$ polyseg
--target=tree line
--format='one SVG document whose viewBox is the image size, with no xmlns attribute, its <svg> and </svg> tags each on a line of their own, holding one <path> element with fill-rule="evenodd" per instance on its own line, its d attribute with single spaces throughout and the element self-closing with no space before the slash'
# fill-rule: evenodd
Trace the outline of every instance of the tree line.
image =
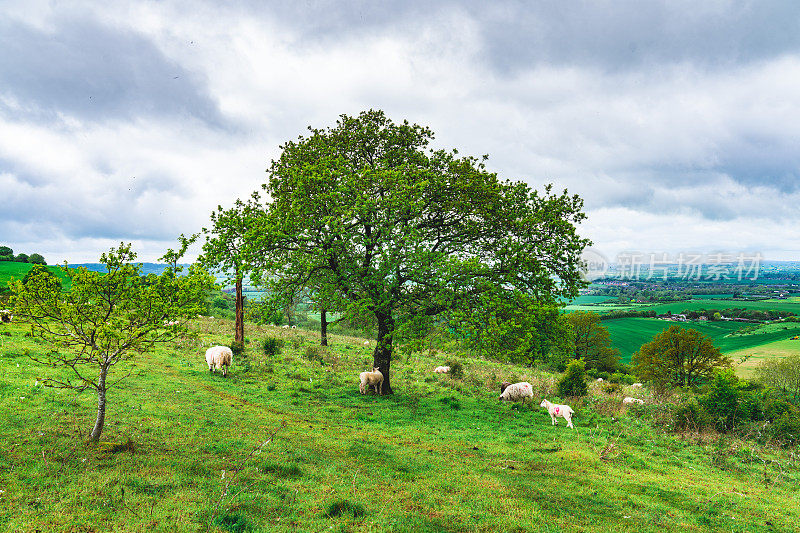
<svg viewBox="0 0 800 533">
<path fill-rule="evenodd" d="M 10 261 L 24 263 L 38 264 L 45 265 L 47 264 L 43 256 L 37 253 L 29 254 L 20 253 L 15 256 L 12 248 L 5 246 L 0 246 L 0 261 Z"/>
</svg>

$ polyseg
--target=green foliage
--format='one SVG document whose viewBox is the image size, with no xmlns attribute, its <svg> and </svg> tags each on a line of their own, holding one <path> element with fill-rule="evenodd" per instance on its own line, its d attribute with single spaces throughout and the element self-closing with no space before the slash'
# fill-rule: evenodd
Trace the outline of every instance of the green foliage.
<svg viewBox="0 0 800 533">
<path fill-rule="evenodd" d="M 271 357 L 279 354 L 284 346 L 285 342 L 283 338 L 267 337 L 262 341 L 262 350 L 265 356 Z"/>
<path fill-rule="evenodd" d="M 741 382 L 732 370 L 716 372 L 707 387 L 707 391 L 700 397 L 700 402 L 717 430 L 723 432 L 733 430 L 737 425 L 749 420 L 762 418 L 759 393 L 748 390 L 747 382 Z"/>
<path fill-rule="evenodd" d="M 653 381 L 661 385 L 683 386 L 696 384 L 712 375 L 716 369 L 732 366 L 730 358 L 721 354 L 709 339 L 694 329 L 684 329 L 678 326 L 671 326 L 670 328 L 656 335 L 651 342 L 644 345 L 633 355 L 634 373 L 644 381 Z"/>
<path fill-rule="evenodd" d="M 53 272 L 45 267 L 39 264 L 34 264 L 28 271 L 25 275 L 22 280 L 23 285 L 27 285 L 34 277 L 46 276 L 51 278 L 61 286 L 61 282 Z"/>
<path fill-rule="evenodd" d="M 457 152 L 429 149 L 433 136 L 431 129 L 411 123 L 394 124 L 382 111 L 366 111 L 355 117 L 342 115 L 334 128 L 310 130 L 310 135 L 282 145 L 281 156 L 268 167 L 269 180 L 264 187 L 272 200 L 251 232 L 254 255 L 267 260 L 259 276 L 292 287 L 330 287 L 328 294 L 368 310 L 375 318 L 379 334 L 374 364 L 385 370 L 384 392 L 391 392 L 389 368 L 396 326 L 414 315 L 435 316 L 454 309 L 467 309 L 488 289 L 510 293 L 517 290 L 542 305 L 556 306 L 559 297 L 575 297 L 581 284 L 579 255 L 589 241 L 578 237 L 575 225 L 584 219 L 580 197 L 554 193 L 548 185 L 541 194 L 522 182 L 506 182 L 487 170 L 483 159 L 459 156 Z"/>
<path fill-rule="evenodd" d="M 796 401 L 800 401 L 800 354 L 794 354 L 780 358 L 768 359 L 762 362 L 756 369 L 756 379 L 761 383 L 774 387 L 775 389 L 785 391 Z"/>
<path fill-rule="evenodd" d="M 701 431 L 710 425 L 710 417 L 706 411 L 704 405 L 701 404 L 697 397 L 692 396 L 680 404 L 675 410 L 674 419 L 675 426 L 677 430 Z"/>
<path fill-rule="evenodd" d="M 568 363 L 564 374 L 558 383 L 557 390 L 559 396 L 564 397 L 578 397 L 585 396 L 588 391 L 588 386 L 586 380 L 586 376 L 585 363 L 581 360 L 573 360 Z"/>
<path fill-rule="evenodd" d="M 37 253 L 34 253 L 29 256 L 28 261 L 30 263 L 35 264 L 46 265 L 46 262 L 43 256 Z"/>
<path fill-rule="evenodd" d="M 500 360 L 529 365 L 539 362 L 548 364 L 559 371 L 564 369 L 573 349 L 570 324 L 558 308 L 541 306 L 529 296 L 517 291 L 508 294 L 501 292 L 488 290 L 474 297 L 472 305 L 467 308 L 451 310 L 449 314 L 451 327 L 464 346 L 480 355 Z"/>
<path fill-rule="evenodd" d="M 59 280 L 43 267 L 37 265 L 26 282 L 16 281 L 12 287 L 16 315 L 31 322 L 32 334 L 57 348 L 35 359 L 53 367 L 69 367 L 73 373 L 68 377 L 52 377 L 45 380 L 46 385 L 79 390 L 94 389 L 98 395 L 98 416 L 91 438 L 98 441 L 104 423 L 106 390 L 114 384 L 106 381 L 114 366 L 133 359 L 136 354 L 152 350 L 157 343 L 169 341 L 185 331 L 177 319 L 192 317 L 204 308 L 205 293 L 214 281 L 208 273 L 192 265 L 186 275 L 168 268 L 162 275 L 139 276 L 141 267 L 132 263 L 136 256 L 129 245 L 121 243 L 118 249 L 113 248 L 99 259 L 108 270 L 104 273 L 63 267 L 71 282 L 70 290 L 63 292 Z"/>
<path fill-rule="evenodd" d="M 22 263 L 26 263 L 29 262 L 29 258 L 27 254 L 21 253 L 14 258 L 14 261 Z"/>
<path fill-rule="evenodd" d="M 602 371 L 613 372 L 617 367 L 619 359 L 619 351 L 612 348 L 608 329 L 602 326 L 600 315 L 593 312 L 586 312 L 576 311 L 568 314 L 566 319 L 572 327 L 574 343 L 574 358 L 583 359 L 589 369 L 596 368 Z"/>
<path fill-rule="evenodd" d="M 324 359 L 323 356 L 325 352 L 325 348 L 321 346 L 312 345 L 305 347 L 304 356 L 307 360 L 312 361 L 316 361 L 320 363 L 324 363 Z"/>
<path fill-rule="evenodd" d="M 234 357 L 238 358 L 243 356 L 245 352 L 245 342 L 231 341 L 230 348 L 232 353 Z"/>
<path fill-rule="evenodd" d="M 14 255 L 13 251 L 10 247 L 6 246 L 0 246 L 0 260 L 4 261 L 8 261 L 13 260 Z"/>
<path fill-rule="evenodd" d="M 449 360 L 445 365 L 450 367 L 449 375 L 455 379 L 463 379 L 464 375 L 463 366 L 461 362 L 457 360 Z"/>
</svg>

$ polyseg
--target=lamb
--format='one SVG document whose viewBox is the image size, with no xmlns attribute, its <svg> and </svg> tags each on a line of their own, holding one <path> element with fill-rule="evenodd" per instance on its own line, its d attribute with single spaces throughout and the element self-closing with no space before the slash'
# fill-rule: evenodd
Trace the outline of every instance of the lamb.
<svg viewBox="0 0 800 533">
<path fill-rule="evenodd" d="M 370 387 L 374 387 L 375 392 L 378 394 L 382 394 L 382 387 L 384 376 L 377 367 L 373 367 L 372 371 L 360 372 L 360 386 L 359 386 L 361 394 L 366 394 L 367 389 Z"/>
<path fill-rule="evenodd" d="M 643 405 L 645 402 L 643 400 L 631 397 L 625 397 L 623 400 L 623 404 L 636 404 Z"/>
<path fill-rule="evenodd" d="M 215 372 L 216 367 L 222 369 L 223 375 L 225 378 L 227 375 L 227 369 L 232 363 L 232 352 L 230 348 L 226 346 L 213 346 L 206 351 L 206 361 L 209 367 L 209 372 Z"/>
<path fill-rule="evenodd" d="M 563 417 L 567 423 L 567 427 L 574 428 L 572 421 L 572 415 L 574 414 L 574 410 L 567 405 L 554 404 L 545 399 L 541 402 L 540 407 L 547 409 L 551 417 L 552 425 L 557 425 L 557 420 L 555 419 L 559 416 Z"/>
<path fill-rule="evenodd" d="M 642 383 L 634 383 L 630 386 L 633 388 L 641 388 L 643 386 Z"/>
<path fill-rule="evenodd" d="M 448 366 L 438 366 L 432 371 L 435 373 L 445 373 L 445 374 L 450 372 L 450 367 Z"/>
<path fill-rule="evenodd" d="M 533 390 L 531 384 L 528 382 L 520 382 L 509 385 L 504 389 L 499 397 L 499 401 L 511 401 L 513 402 L 521 400 L 524 404 L 527 397 L 533 398 Z"/>
</svg>

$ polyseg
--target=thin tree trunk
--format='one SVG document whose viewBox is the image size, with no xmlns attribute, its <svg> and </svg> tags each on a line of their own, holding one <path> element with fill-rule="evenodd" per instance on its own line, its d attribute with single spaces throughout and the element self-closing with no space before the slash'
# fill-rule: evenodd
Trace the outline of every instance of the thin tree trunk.
<svg viewBox="0 0 800 533">
<path fill-rule="evenodd" d="M 242 280 L 241 276 L 237 271 L 236 278 L 236 283 L 235 288 L 236 292 L 235 299 L 235 342 L 242 343 L 244 342 L 244 328 L 243 297 Z"/>
<path fill-rule="evenodd" d="M 96 421 L 90 437 L 91 441 L 98 441 L 103 430 L 106 408 L 106 379 L 108 368 L 104 366 L 101 370 L 97 385 L 98 399 L 98 408 Z"/>
<path fill-rule="evenodd" d="M 377 345 L 374 351 L 374 361 L 373 366 L 378 367 L 384 377 L 382 388 L 382 394 L 394 394 L 390 382 L 390 368 L 392 349 L 392 338 L 395 326 L 391 312 L 376 312 L 378 331 Z"/>
<path fill-rule="evenodd" d="M 328 322 L 327 321 L 327 311 L 325 308 L 321 308 L 320 312 L 321 322 L 321 327 L 320 331 L 321 335 L 321 346 L 328 346 L 327 331 Z"/>
</svg>

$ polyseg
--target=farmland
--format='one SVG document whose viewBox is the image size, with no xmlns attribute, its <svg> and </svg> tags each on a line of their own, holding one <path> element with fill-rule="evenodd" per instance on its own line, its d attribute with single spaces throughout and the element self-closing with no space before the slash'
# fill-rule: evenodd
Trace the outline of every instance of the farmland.
<svg viewBox="0 0 800 533">
<path fill-rule="evenodd" d="M 199 338 L 186 337 L 140 358 L 131 376 L 111 392 L 106 432 L 98 446 L 82 444 L 97 407 L 92 396 L 40 387 L 36 381 L 53 370 L 34 363 L 23 353 L 42 353 L 50 348 L 24 336 L 24 324 L 7 325 L 0 339 L 0 427 L 6 441 L 0 454 L 0 529 L 11 531 L 291 531 L 706 531 L 787 531 L 800 529 L 800 505 L 795 494 L 800 472 L 786 451 L 696 438 L 681 439 L 644 421 L 658 411 L 641 410 L 644 419 L 626 414 L 620 398 L 597 391 L 584 400 L 574 400 L 576 431 L 551 426 L 548 415 L 536 406 L 498 404 L 496 386 L 500 379 L 529 379 L 540 396 L 552 397 L 555 376 L 527 368 L 462 357 L 464 379 L 429 372 L 452 355 L 415 355 L 395 361 L 394 396 L 359 395 L 356 375 L 373 361 L 363 338 L 332 336 L 329 351 L 312 350 L 316 332 L 250 325 L 247 364 L 237 359 L 228 380 L 208 373 L 202 357 L 203 345 L 229 340 L 233 325 L 227 320 L 203 319 L 191 322 Z M 266 358 L 257 347 L 266 335 L 283 336 L 287 346 L 282 354 Z M 273 440 L 249 457 L 277 429 Z"/>
</svg>

